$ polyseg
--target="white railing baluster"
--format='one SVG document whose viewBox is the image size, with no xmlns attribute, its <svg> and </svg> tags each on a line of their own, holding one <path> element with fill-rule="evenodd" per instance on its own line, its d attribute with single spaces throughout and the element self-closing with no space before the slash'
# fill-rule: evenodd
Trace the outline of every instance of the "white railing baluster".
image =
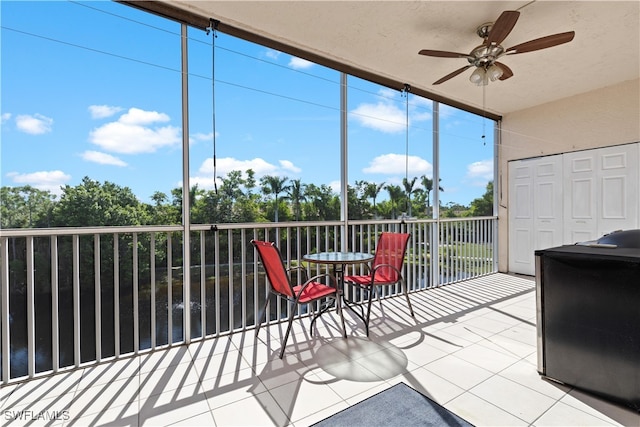
<svg viewBox="0 0 640 427">
<path fill-rule="evenodd" d="M 259 285 L 258 274 L 259 272 L 258 257 L 255 256 L 255 250 L 252 246 L 251 248 L 253 260 L 253 284 L 254 294 L 253 298 L 254 302 L 254 326 L 258 325 L 262 319 L 259 319 L 259 313 L 261 306 L 262 302 L 259 298 Z M 257 229 L 253 229 L 253 240 L 259 240 Z"/>
<path fill-rule="evenodd" d="M 233 289 L 234 281 L 234 276 L 233 271 L 234 267 L 233 262 L 233 230 L 229 229 L 227 232 L 227 254 L 228 276 L 228 326 L 230 330 L 234 330 L 234 287 Z"/>
<path fill-rule="evenodd" d="M 116 358 L 120 356 L 120 300 L 119 277 L 119 235 L 116 233 L 113 234 L 113 254 L 114 264 L 113 268 L 114 274 L 113 280 L 114 292 L 114 308 L 113 306 L 114 314 L 114 354 Z"/>
<path fill-rule="evenodd" d="M 100 362 L 102 358 L 102 335 L 101 312 L 101 273 L 100 275 L 101 265 L 100 234 L 95 233 L 94 236 L 94 295 L 95 317 L 95 347 L 96 361 Z"/>
<path fill-rule="evenodd" d="M 27 343 L 28 365 L 28 374 L 29 378 L 33 378 L 35 374 L 35 308 L 34 285 L 35 280 L 34 259 L 33 236 L 26 237 L 26 266 L 27 270 L 26 275 L 27 282 L 26 293 L 27 325 Z"/>
<path fill-rule="evenodd" d="M 150 242 L 150 264 L 151 298 L 151 305 L 150 309 L 151 323 L 150 329 L 151 339 L 151 350 L 155 349 L 156 345 L 156 275 L 156 233 L 152 231 Z"/>
<path fill-rule="evenodd" d="M 138 233 L 133 233 L 132 237 L 133 267 L 133 342 L 134 346 L 133 350 L 135 354 L 138 354 L 140 349 L 139 328 L 139 274 L 138 251 Z"/>
<path fill-rule="evenodd" d="M 74 341 L 73 345 L 74 355 L 74 365 L 76 368 L 80 366 L 81 362 L 81 325 L 80 302 L 80 252 L 79 247 L 80 237 L 77 233 L 72 236 L 73 272 L 73 317 L 74 329 L 73 333 Z"/>
<path fill-rule="evenodd" d="M 246 253 L 248 251 L 242 250 L 240 255 L 241 259 L 241 274 L 240 276 L 242 285 L 241 288 L 241 307 L 242 317 L 241 328 L 244 329 L 247 327 L 247 273 L 246 264 L 247 260 Z M 241 248 L 247 248 L 246 231 L 245 229 L 240 230 L 241 235 L 240 239 L 241 243 Z"/>
<path fill-rule="evenodd" d="M 55 235 L 50 237 L 51 275 L 52 310 L 51 314 L 52 352 L 52 372 L 58 372 L 60 365 L 59 319 L 59 279 L 58 266 L 59 262 L 58 257 L 58 236 Z"/>
</svg>

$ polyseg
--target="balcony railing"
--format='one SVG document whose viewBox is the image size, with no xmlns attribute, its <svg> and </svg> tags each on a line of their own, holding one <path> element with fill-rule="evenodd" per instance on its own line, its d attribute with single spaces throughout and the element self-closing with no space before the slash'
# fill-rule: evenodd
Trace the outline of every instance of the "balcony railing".
<svg viewBox="0 0 640 427">
<path fill-rule="evenodd" d="M 313 222 L 206 225 L 193 226 L 186 237 L 182 226 L 2 230 L 0 237 L 1 304 L 0 311 L 0 377 L 3 384 L 205 338 L 252 328 L 266 294 L 266 278 L 250 243 L 252 238 L 277 242 L 288 266 L 300 264 L 304 254 L 323 251 L 348 251 L 373 252 L 380 231 L 405 231 L 411 233 L 404 273 L 411 292 L 496 272 L 496 217 L 481 218 L 416 221 L 349 221 L 346 227 L 343 222 Z M 267 321 L 277 322 L 286 317 L 288 308 L 284 301 L 271 301 Z M 296 313 L 301 316 L 312 312 L 316 307 L 308 307 Z M 320 272 L 328 266 L 307 266 Z M 397 288 L 384 297 L 393 295 L 401 290 Z M 363 267 L 352 266 L 353 271 Z"/>
</svg>

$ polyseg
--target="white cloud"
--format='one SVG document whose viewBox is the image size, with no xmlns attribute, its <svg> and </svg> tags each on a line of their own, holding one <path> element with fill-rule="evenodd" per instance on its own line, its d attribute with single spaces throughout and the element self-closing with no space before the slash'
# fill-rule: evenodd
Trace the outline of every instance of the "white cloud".
<svg viewBox="0 0 640 427">
<path fill-rule="evenodd" d="M 90 112 L 93 119 L 98 119 L 110 117 L 119 112 L 122 111 L 122 107 L 103 105 L 92 105 L 88 107 Z"/>
<path fill-rule="evenodd" d="M 26 185 L 30 185 L 38 189 L 45 191 L 47 190 L 56 195 L 61 195 L 62 193 L 61 187 L 72 178 L 71 176 L 59 170 L 52 171 L 40 171 L 31 173 L 21 174 L 15 172 L 11 172 L 6 175 L 10 178 L 17 184 Z"/>
<path fill-rule="evenodd" d="M 327 185 L 331 188 L 334 193 L 340 194 L 341 190 L 341 183 L 339 180 L 335 180 L 333 181 L 332 181 Z"/>
<path fill-rule="evenodd" d="M 272 49 L 268 49 L 265 53 L 265 55 L 266 57 L 271 59 L 276 60 L 280 57 L 281 53 L 281 52 Z"/>
<path fill-rule="evenodd" d="M 391 153 L 375 157 L 367 167 L 363 169 L 363 173 L 375 174 L 398 175 L 404 175 L 407 170 L 410 176 L 429 175 L 432 171 L 432 165 L 427 161 L 417 156 L 408 156 L 408 166 L 406 162 L 407 157 L 404 155 Z"/>
<path fill-rule="evenodd" d="M 362 126 L 387 133 L 397 133 L 406 131 L 407 119 L 406 105 L 402 105 L 407 101 L 403 98 L 401 103 L 397 101 L 397 97 L 400 96 L 400 92 L 388 88 L 384 88 L 377 91 L 381 99 L 376 103 L 362 103 L 350 112 L 351 118 L 362 125 Z M 417 97 L 412 97 L 409 102 L 409 125 L 415 122 L 430 120 L 432 117 L 431 111 L 432 102 L 423 98 Z"/>
<path fill-rule="evenodd" d="M 0 118 L 1 122 L 1 123 L 5 123 L 6 121 L 10 120 L 11 116 L 12 116 L 11 113 L 3 113 Z"/>
<path fill-rule="evenodd" d="M 241 160 L 229 157 L 224 158 L 218 158 L 216 161 L 216 176 L 221 177 L 225 177 L 230 171 L 240 171 L 244 174 L 247 169 L 252 169 L 255 174 L 255 178 L 258 182 L 261 177 L 266 175 L 283 176 L 288 176 L 292 173 L 298 173 L 302 170 L 287 160 L 280 160 L 278 165 L 272 164 L 260 158 L 256 158 L 248 160 Z M 200 188 L 213 189 L 213 162 L 212 158 L 208 158 L 201 165 L 196 176 L 190 178 L 193 184 L 197 183 Z M 219 187 L 222 183 L 218 180 L 217 184 Z"/>
<path fill-rule="evenodd" d="M 480 160 L 482 161 L 474 162 L 467 166 L 467 172 L 466 177 L 471 181 L 473 186 L 485 186 L 494 177 L 493 172 L 493 160 Z"/>
<path fill-rule="evenodd" d="M 37 135 L 46 133 L 51 132 L 51 127 L 53 123 L 53 119 L 37 113 L 33 115 L 18 115 L 16 118 L 16 124 L 19 130 L 29 134 Z"/>
<path fill-rule="evenodd" d="M 162 147 L 176 145 L 181 142 L 179 128 L 172 126 L 157 127 L 149 126 L 157 122 L 166 122 L 170 120 L 169 115 L 152 111 L 146 111 L 132 107 L 116 121 L 105 124 L 93 130 L 90 134 L 90 141 L 106 151 L 110 152 L 130 154 L 145 153 L 152 153 Z"/>
<path fill-rule="evenodd" d="M 301 169 L 295 166 L 291 161 L 285 160 L 280 160 L 279 162 L 282 169 L 297 174 L 301 172 Z"/>
<path fill-rule="evenodd" d="M 406 127 L 406 117 L 405 113 L 395 105 L 387 101 L 381 101 L 375 104 L 369 104 L 365 103 L 360 105 L 351 111 L 352 118 L 363 126 L 387 133 L 394 133 L 403 131 Z"/>
<path fill-rule="evenodd" d="M 100 164 L 119 166 L 123 167 L 128 165 L 127 163 L 116 157 L 108 154 L 96 151 L 85 151 L 81 156 L 84 160 Z"/>
<path fill-rule="evenodd" d="M 211 142 L 213 141 L 213 132 L 211 132 L 206 134 L 204 133 L 197 133 L 190 135 L 190 144 L 193 144 L 200 141 Z M 218 132 L 215 136 L 219 136 Z"/>
<path fill-rule="evenodd" d="M 128 112 L 124 114 L 120 117 L 119 122 L 126 124 L 135 125 L 144 125 L 151 124 L 157 122 L 168 122 L 170 119 L 168 115 L 164 113 L 159 113 L 155 111 L 146 111 L 141 109 L 135 108 L 130 108 Z"/>
<path fill-rule="evenodd" d="M 288 65 L 292 68 L 297 69 L 306 69 L 311 68 L 314 64 L 314 63 L 301 58 L 295 57 L 291 57 L 291 58 Z"/>
</svg>

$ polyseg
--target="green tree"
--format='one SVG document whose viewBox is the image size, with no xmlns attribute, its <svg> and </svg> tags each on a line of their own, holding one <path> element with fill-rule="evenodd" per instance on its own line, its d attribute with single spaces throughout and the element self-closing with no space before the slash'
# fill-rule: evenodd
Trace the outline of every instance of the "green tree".
<svg viewBox="0 0 640 427">
<path fill-rule="evenodd" d="M 412 215 L 412 209 L 411 196 L 414 191 L 415 184 L 418 177 L 414 177 L 410 180 L 406 179 L 408 178 L 403 178 L 403 185 L 407 199 L 408 209 L 408 216 L 411 217 Z"/>
<path fill-rule="evenodd" d="M 256 185 L 255 172 L 251 169 L 247 169 L 246 172 L 245 187 L 247 191 L 247 195 L 251 197 L 253 189 L 257 186 Z"/>
<path fill-rule="evenodd" d="M 480 197 L 473 200 L 470 205 L 470 215 L 475 217 L 484 216 L 489 216 L 493 215 L 493 181 L 489 181 L 486 187 L 486 190 L 483 196 Z"/>
<path fill-rule="evenodd" d="M 150 197 L 154 204 L 148 206 L 150 222 L 150 224 L 159 225 L 173 225 L 180 224 L 181 213 L 178 207 L 168 203 L 168 197 L 164 192 L 157 191 Z"/>
<path fill-rule="evenodd" d="M 291 200 L 293 208 L 294 217 L 296 221 L 299 221 L 301 217 L 301 205 L 306 199 L 304 191 L 304 187 L 300 179 L 291 180 L 291 184 L 287 192 L 289 200 Z"/>
<path fill-rule="evenodd" d="M 289 190 L 290 186 L 285 184 L 289 178 L 283 177 L 276 176 L 266 175 L 261 178 L 261 184 L 262 190 L 265 195 L 274 195 L 274 202 L 275 222 L 278 222 L 279 218 L 278 214 L 280 209 L 279 202 L 279 195 Z"/>
<path fill-rule="evenodd" d="M 373 206 L 373 212 L 374 218 L 377 213 L 376 208 L 376 200 L 380 192 L 384 186 L 386 184 L 383 182 L 379 184 L 372 183 L 368 183 L 365 189 L 365 193 L 367 197 L 372 198 Z"/>
<path fill-rule="evenodd" d="M 30 228 L 49 227 L 51 212 L 55 203 L 55 195 L 52 195 L 50 191 L 43 191 L 27 185 L 28 186 L 10 187 L 4 187 L 0 188 L 0 224 L 1 228 Z"/>
<path fill-rule="evenodd" d="M 241 171 L 231 171 L 224 177 L 220 177 L 222 184 L 219 191 L 227 197 L 233 202 L 238 198 L 242 196 L 243 194 L 241 187 L 245 184 Z"/>
<path fill-rule="evenodd" d="M 392 211 L 391 219 L 395 219 L 397 216 L 397 209 L 398 205 L 402 200 L 404 193 L 400 186 L 390 184 L 385 187 L 389 195 L 391 206 L 391 213 Z"/>
<path fill-rule="evenodd" d="M 430 196 L 431 192 L 433 189 L 433 180 L 423 175 L 421 178 L 421 183 L 424 188 L 426 200 L 426 214 L 428 215 L 430 214 L 429 210 L 430 206 Z M 440 186 L 438 187 L 439 191 L 444 192 L 444 189 Z M 439 179 L 440 183 L 441 179 Z"/>
<path fill-rule="evenodd" d="M 62 227 L 113 226 L 136 225 L 147 224 L 149 219 L 148 210 L 144 205 L 140 203 L 129 187 L 122 187 L 107 181 L 101 183 L 84 176 L 82 183 L 74 187 L 67 185 L 63 188 L 63 192 L 58 203 L 54 207 L 52 213 L 52 225 Z"/>
</svg>

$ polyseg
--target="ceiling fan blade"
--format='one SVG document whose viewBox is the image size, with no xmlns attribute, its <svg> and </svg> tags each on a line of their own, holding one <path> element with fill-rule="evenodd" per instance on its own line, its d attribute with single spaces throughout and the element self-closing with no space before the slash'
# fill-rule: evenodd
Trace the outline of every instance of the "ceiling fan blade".
<svg viewBox="0 0 640 427">
<path fill-rule="evenodd" d="M 499 17 L 493 25 L 489 33 L 485 44 L 488 46 L 492 44 L 501 44 L 503 40 L 507 37 L 514 27 L 521 13 L 517 11 L 504 11 Z"/>
<path fill-rule="evenodd" d="M 513 72 L 509 67 L 502 63 L 496 61 L 494 64 L 502 69 L 503 73 L 499 80 L 505 80 L 513 76 Z"/>
<path fill-rule="evenodd" d="M 454 58 L 467 58 L 470 56 L 467 54 L 453 52 L 447 51 L 432 50 L 424 49 L 418 52 L 421 55 L 431 56 L 433 57 Z"/>
<path fill-rule="evenodd" d="M 433 83 L 433 85 L 437 85 L 442 83 L 454 77 L 463 72 L 474 65 L 471 64 L 456 70 Z"/>
<path fill-rule="evenodd" d="M 505 53 L 508 54 L 516 54 L 529 52 L 552 47 L 572 41 L 575 35 L 574 31 L 551 35 L 533 40 L 508 48 Z"/>
</svg>

